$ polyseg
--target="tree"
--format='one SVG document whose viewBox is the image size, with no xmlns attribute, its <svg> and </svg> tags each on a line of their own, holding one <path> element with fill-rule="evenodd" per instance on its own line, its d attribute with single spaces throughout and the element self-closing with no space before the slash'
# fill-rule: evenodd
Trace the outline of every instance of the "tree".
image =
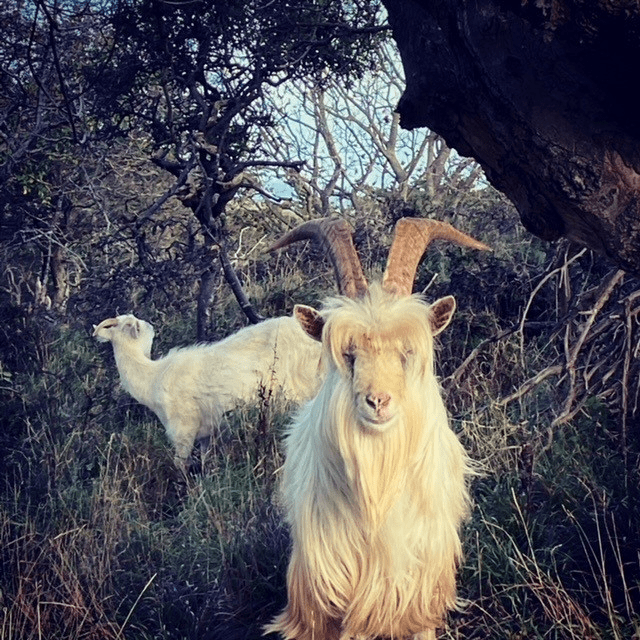
<svg viewBox="0 0 640 640">
<path fill-rule="evenodd" d="M 256 172 L 275 167 L 300 168 L 304 161 L 296 157 L 273 159 L 265 152 L 264 136 L 275 124 L 268 97 L 270 90 L 322 71 L 347 80 L 363 72 L 376 35 L 381 32 L 378 3 L 310 2 L 306 0 L 261 3 L 252 1 L 167 3 L 156 0 L 122 0 L 112 16 L 114 46 L 99 73 L 108 79 L 99 85 L 103 92 L 104 122 L 112 114 L 117 114 L 116 129 L 143 128 L 152 138 L 155 150 L 152 160 L 175 179 L 164 199 L 176 195 L 202 225 L 209 243 L 217 248 L 225 272 L 252 322 L 260 319 L 243 296 L 226 257 L 223 214 L 229 202 L 240 192 L 263 191 Z M 142 220 L 152 217 L 158 205 L 140 215 Z"/>
<path fill-rule="evenodd" d="M 401 94 L 403 79 L 398 57 L 390 43 L 384 43 L 375 52 L 375 68 L 347 87 L 337 79 L 326 76 L 319 81 L 310 79 L 277 98 L 273 108 L 281 113 L 283 124 L 278 135 L 269 138 L 271 156 L 277 158 L 295 155 L 309 159 L 300 169 L 287 171 L 284 179 L 296 197 L 298 214 L 302 219 L 331 215 L 336 212 L 362 220 L 382 206 L 393 224 L 402 210 L 414 209 L 426 214 L 447 208 L 452 218 L 456 208 L 477 184 L 481 174 L 479 166 L 471 160 L 461 158 L 451 151 L 440 136 L 428 130 L 408 132 L 400 130 L 399 117 L 394 108 Z"/>
<path fill-rule="evenodd" d="M 33 3 L 16 2 L 1 5 L 0 24 L 3 35 L 0 45 L 0 226 L 2 230 L 3 248 L 11 257 L 4 261 L 5 281 L 2 288 L 19 304 L 26 296 L 36 303 L 64 311 L 69 294 L 69 279 L 77 259 L 67 252 L 68 238 L 77 221 L 70 194 L 77 183 L 90 126 L 84 98 L 87 88 L 85 73 L 91 57 L 83 44 L 89 40 L 95 48 L 101 45 L 98 15 L 91 3 L 62 5 L 38 1 Z"/>
<path fill-rule="evenodd" d="M 564 235 L 610 257 L 625 269 L 640 272 L 640 133 L 636 111 L 636 83 L 630 76 L 640 61 L 640 10 L 636 2 L 579 2 L 575 0 L 555 0 L 550 3 L 504 3 L 497 0 L 466 1 L 384 0 L 406 73 L 407 86 L 398 107 L 404 128 L 427 127 L 441 134 L 451 147 L 480 161 L 489 180 L 516 204 L 525 227 L 543 239 L 554 240 Z"/>
<path fill-rule="evenodd" d="M 263 135 L 275 125 L 267 96 L 272 89 L 309 74 L 328 71 L 346 79 L 356 77 L 368 63 L 368 54 L 381 30 L 377 3 L 303 2 L 166 3 L 153 0 L 125 0 L 112 4 L 58 0 L 16 1 L 0 10 L 5 36 L 0 46 L 3 96 L 0 100 L 0 172 L 3 201 L 1 212 L 7 272 L 17 276 L 3 287 L 16 302 L 26 295 L 64 310 L 69 291 L 64 271 L 75 256 L 67 250 L 92 224 L 88 212 L 102 216 L 126 236 L 126 243 L 133 246 L 143 270 L 152 266 L 150 241 L 158 238 L 158 228 L 167 225 L 166 209 L 174 195 L 195 215 L 211 263 L 217 252 L 230 279 L 234 275 L 225 251 L 224 211 L 236 194 L 263 191 L 257 174 L 283 164 L 297 169 L 304 160 L 295 157 L 273 161 L 263 150 Z M 151 204 L 139 198 L 139 211 L 111 200 L 107 210 L 87 180 L 110 169 L 106 148 L 115 149 L 122 166 L 139 166 L 139 150 L 144 149 L 170 182 L 157 178 L 162 193 Z M 213 273 L 209 264 L 200 266 L 203 277 L 200 309 L 205 313 Z M 134 158 L 126 159 L 120 154 L 135 147 Z M 22 267 L 12 252 L 20 246 Z M 200 261 L 203 252 L 191 253 L 191 258 Z M 25 237 L 34 254 L 27 255 Z M 98 198 L 90 205 L 86 197 Z M 34 260 L 39 264 L 34 278 Z"/>
</svg>

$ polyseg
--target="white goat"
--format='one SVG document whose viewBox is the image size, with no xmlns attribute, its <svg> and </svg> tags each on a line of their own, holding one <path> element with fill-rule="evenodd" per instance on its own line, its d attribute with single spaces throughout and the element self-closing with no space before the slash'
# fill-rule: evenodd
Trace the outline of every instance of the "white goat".
<svg viewBox="0 0 640 640">
<path fill-rule="evenodd" d="M 296 240 L 315 237 L 326 245 L 336 270 L 342 297 L 327 300 L 321 313 L 299 304 L 294 311 L 306 332 L 321 342 L 326 376 L 318 395 L 300 410 L 286 437 L 282 495 L 293 543 L 287 578 L 288 604 L 264 631 L 281 633 L 287 640 L 366 640 L 377 637 L 435 639 L 435 628 L 441 625 L 446 611 L 455 605 L 455 574 L 461 551 L 459 528 L 469 506 L 466 477 L 470 472 L 469 460 L 449 424 L 434 370 L 434 336 L 447 326 L 456 307 L 450 295 L 428 306 L 419 296 L 410 296 L 417 265 L 429 241 L 437 236 L 479 249 L 489 248 L 443 222 L 405 218 L 398 223 L 383 282 L 367 287 L 347 223 L 326 219 L 295 228 L 273 247 L 278 249 Z"/>
<path fill-rule="evenodd" d="M 196 440 L 205 445 L 218 428 L 223 414 L 241 402 L 255 399 L 261 387 L 268 393 L 279 390 L 288 400 L 300 403 L 313 396 L 320 384 L 319 367 L 320 345 L 306 335 L 294 317 L 274 318 L 242 329 L 219 342 L 174 349 L 160 359 L 152 360 L 150 354 L 154 333 L 152 325 L 131 315 L 122 315 L 102 321 L 94 329 L 94 337 L 103 342 L 111 341 L 122 385 L 129 394 L 156 413 L 175 449 L 176 463 L 185 466 Z"/>
</svg>

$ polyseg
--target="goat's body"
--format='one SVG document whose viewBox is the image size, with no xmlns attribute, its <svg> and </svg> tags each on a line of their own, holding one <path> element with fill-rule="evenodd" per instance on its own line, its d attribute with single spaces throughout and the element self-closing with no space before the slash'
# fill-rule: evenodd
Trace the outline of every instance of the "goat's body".
<svg viewBox="0 0 640 640">
<path fill-rule="evenodd" d="M 433 340 L 429 327 L 429 307 L 416 297 L 400 299 L 374 287 L 362 300 L 337 299 L 322 313 L 326 320 L 323 336 L 323 357 L 328 365 L 326 378 L 317 396 L 301 409 L 287 437 L 282 492 L 287 519 L 292 531 L 293 548 L 288 573 L 288 605 L 266 630 L 280 632 L 287 640 L 401 638 L 431 638 L 447 610 L 455 605 L 455 573 L 461 550 L 459 527 L 467 511 L 468 499 L 465 476 L 469 472 L 467 454 L 450 428 L 433 369 Z M 339 362 L 348 349 L 358 352 L 362 343 L 375 355 L 384 355 L 375 375 L 383 381 L 394 376 L 394 363 L 385 358 L 385 349 L 404 352 L 398 370 L 407 374 L 396 390 L 391 421 L 381 426 L 363 417 L 358 401 L 358 362 L 351 371 Z M 372 380 L 362 392 L 369 399 L 374 395 Z"/>
<path fill-rule="evenodd" d="M 177 458 L 183 461 L 187 459 L 196 440 L 205 440 L 215 433 L 225 412 L 244 402 L 257 398 L 261 390 L 268 395 L 277 391 L 291 401 L 299 403 L 311 397 L 319 386 L 318 366 L 320 346 L 303 333 L 295 318 L 284 317 L 267 320 L 257 325 L 247 327 L 219 342 L 174 349 L 158 360 L 151 360 L 134 340 L 121 338 L 115 333 L 103 338 L 112 341 L 117 366 L 123 388 L 138 401 L 154 411 L 165 427 L 168 437 L 174 446 Z M 95 331 L 100 338 L 100 326 Z"/>
</svg>

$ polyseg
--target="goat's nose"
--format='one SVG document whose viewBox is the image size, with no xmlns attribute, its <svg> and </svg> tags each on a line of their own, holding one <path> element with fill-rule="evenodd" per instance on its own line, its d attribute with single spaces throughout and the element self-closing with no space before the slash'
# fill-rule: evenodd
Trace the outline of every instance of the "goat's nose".
<svg viewBox="0 0 640 640">
<path fill-rule="evenodd" d="M 385 408 L 389 405 L 391 398 L 391 394 L 384 392 L 377 393 L 371 393 L 367 394 L 366 399 L 367 404 L 371 407 L 377 412 Z"/>
</svg>

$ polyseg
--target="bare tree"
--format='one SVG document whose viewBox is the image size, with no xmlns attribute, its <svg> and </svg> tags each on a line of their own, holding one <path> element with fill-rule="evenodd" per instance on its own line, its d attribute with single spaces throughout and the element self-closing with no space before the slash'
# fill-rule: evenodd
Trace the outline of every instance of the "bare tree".
<svg viewBox="0 0 640 640">
<path fill-rule="evenodd" d="M 441 137 L 427 130 L 408 132 L 400 129 L 398 114 L 393 110 L 403 88 L 403 79 L 397 55 L 391 44 L 378 49 L 375 71 L 368 72 L 348 86 L 328 75 L 296 85 L 296 91 L 278 95 L 274 108 L 279 110 L 285 124 L 278 136 L 273 135 L 268 138 L 273 157 L 286 157 L 294 154 L 306 160 L 303 167 L 288 170 L 281 178 L 295 195 L 302 218 L 328 214 L 336 210 L 365 217 L 381 197 L 404 206 L 414 206 L 420 201 L 419 208 L 426 211 L 446 207 L 453 211 L 482 177 L 480 167 L 471 160 L 461 158 L 448 148 Z"/>
<path fill-rule="evenodd" d="M 105 44 L 98 26 L 104 17 L 89 3 L 82 6 L 72 3 L 35 1 L 29 4 L 13 0 L 0 7 L 0 26 L 3 36 L 0 42 L 0 215 L 4 273 L 3 289 L 14 302 L 29 308 L 43 306 L 64 313 L 71 288 L 70 275 L 83 261 L 70 250 L 76 222 L 74 207 L 69 195 L 78 179 L 89 129 L 95 125 L 88 120 L 85 97 L 88 88 L 86 72 L 91 65 L 91 57 L 85 44 L 90 41 L 95 48 Z"/>
<path fill-rule="evenodd" d="M 79 4 L 70 0 L 10 0 L 0 8 L 3 41 L 0 45 L 0 180 L 3 250 L 28 244 L 38 252 L 38 291 L 35 283 L 26 283 L 30 299 L 64 309 L 69 290 L 70 246 L 89 218 L 86 212 L 101 213 L 118 233 L 100 242 L 113 247 L 113 239 L 126 239 L 143 269 L 153 268 L 153 247 L 165 247 L 158 234 L 169 224 L 166 211 L 178 199 L 198 222 L 205 254 L 221 256 L 220 272 L 231 274 L 230 263 L 224 261 L 227 236 L 223 215 L 229 202 L 239 195 L 254 193 L 268 196 L 257 177 L 277 167 L 300 168 L 302 160 L 295 156 L 273 159 L 265 152 L 262 135 L 276 124 L 267 96 L 274 88 L 330 67 L 341 78 L 358 73 L 374 43 L 372 36 L 382 32 L 379 3 L 352 4 L 334 0 L 319 7 L 302 0 L 289 3 L 286 12 L 276 2 L 194 3 L 160 3 L 144 0 L 120 0 L 115 3 L 90 2 Z M 164 176 L 152 201 L 138 197 L 105 212 L 96 189 L 83 181 L 110 167 L 102 144 L 111 146 L 131 136 L 145 142 L 140 146 Z M 22 300 L 25 280 L 9 257 L 14 280 L 4 286 Z M 210 265 L 202 265 L 202 310 L 209 295 Z M 195 231 L 191 226 L 183 243 L 191 248 Z M 253 320 L 259 317 L 243 302 Z M 89 196 L 98 196 L 88 209 Z M 34 272 L 31 262 L 23 268 Z M 184 223 L 178 216 L 176 228 Z"/>
<path fill-rule="evenodd" d="M 269 196 L 255 176 L 276 168 L 299 169 L 304 161 L 295 156 L 272 158 L 265 149 L 262 136 L 275 125 L 268 96 L 272 89 L 330 68 L 335 75 L 344 78 L 357 74 L 373 45 L 372 35 L 381 31 L 378 3 L 352 5 L 336 0 L 319 6 L 300 0 L 289 3 L 285 12 L 278 2 L 194 3 L 149 3 L 144 0 L 121 0 L 113 16 L 114 55 L 104 63 L 108 70 L 102 72 L 115 81 L 101 85 L 107 102 L 120 115 L 119 124 L 145 128 L 154 142 L 153 162 L 174 178 L 170 196 L 176 196 L 192 212 L 206 231 L 205 237 L 220 256 L 224 273 L 231 276 L 230 264 L 224 261 L 226 240 L 223 216 L 228 204 L 239 195 L 253 192 Z M 145 220 L 155 215 L 153 207 L 140 216 Z M 244 303 L 251 319 L 259 317 Z"/>
</svg>

